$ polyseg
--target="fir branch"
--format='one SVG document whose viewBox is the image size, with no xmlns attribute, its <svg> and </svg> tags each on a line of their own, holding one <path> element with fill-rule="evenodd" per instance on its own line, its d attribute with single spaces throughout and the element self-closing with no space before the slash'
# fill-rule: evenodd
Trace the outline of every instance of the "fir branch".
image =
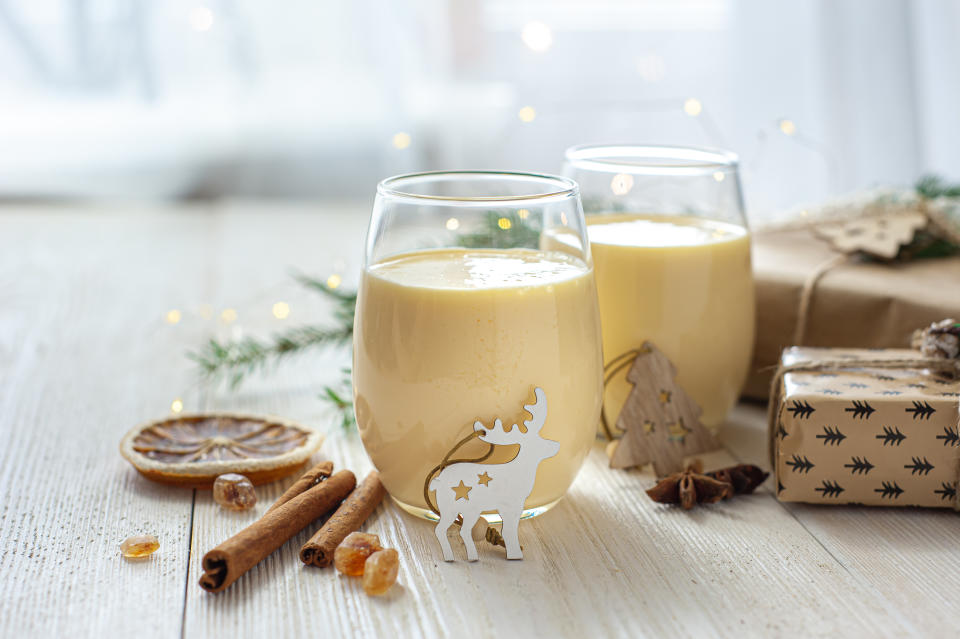
<svg viewBox="0 0 960 639">
<path fill-rule="evenodd" d="M 537 228 L 527 219 L 520 217 L 519 213 L 512 211 L 499 212 L 491 210 L 486 212 L 481 229 L 475 232 L 461 235 L 457 241 L 460 246 L 466 248 L 538 248 L 540 243 L 541 230 Z"/>
<path fill-rule="evenodd" d="M 348 429 L 356 424 L 356 418 L 353 403 L 350 397 L 350 391 L 352 384 L 351 376 L 352 372 L 351 367 L 345 367 L 341 369 L 342 377 L 336 388 L 331 386 L 325 386 L 320 396 L 321 400 L 329 404 L 332 408 L 340 417 L 341 425 L 344 429 Z"/>
<path fill-rule="evenodd" d="M 960 184 L 949 184 L 940 176 L 931 174 L 921 177 L 915 186 L 917 193 L 922 197 L 929 199 L 934 199 L 940 197 L 960 197 Z"/>
<path fill-rule="evenodd" d="M 222 343 L 213 338 L 197 352 L 188 352 L 186 356 L 197 365 L 203 377 L 216 382 L 226 381 L 231 389 L 237 388 L 249 375 L 266 370 L 283 359 L 312 347 L 349 344 L 352 338 L 352 325 L 329 329 L 312 326 L 296 327 L 275 335 L 268 340 L 261 340 L 250 337 Z"/>
<path fill-rule="evenodd" d="M 237 340 L 223 342 L 213 339 L 196 352 L 188 352 L 187 357 L 195 363 L 203 377 L 216 382 L 225 381 L 230 389 L 235 389 L 251 374 L 264 371 L 292 355 L 299 354 L 312 348 L 332 346 L 345 346 L 352 342 L 354 318 L 357 292 L 340 290 L 331 288 L 321 281 L 302 274 L 294 274 L 294 278 L 303 286 L 322 294 L 335 302 L 333 316 L 336 324 L 331 327 L 308 325 L 295 327 L 274 335 L 266 340 L 249 337 Z"/>
<path fill-rule="evenodd" d="M 296 273 L 292 275 L 295 280 L 306 288 L 316 291 L 326 296 L 336 303 L 336 309 L 333 315 L 343 327 L 348 325 L 352 329 L 358 292 L 354 290 L 344 290 L 331 288 L 324 282 L 303 274 Z"/>
</svg>

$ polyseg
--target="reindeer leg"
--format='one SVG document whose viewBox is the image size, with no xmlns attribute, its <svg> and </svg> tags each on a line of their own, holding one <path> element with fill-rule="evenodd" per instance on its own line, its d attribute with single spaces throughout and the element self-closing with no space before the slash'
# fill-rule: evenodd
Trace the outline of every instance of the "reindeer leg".
<svg viewBox="0 0 960 639">
<path fill-rule="evenodd" d="M 477 549 L 472 537 L 472 530 L 479 517 L 479 513 L 475 515 L 471 514 L 462 514 L 463 520 L 460 532 L 460 535 L 465 547 L 468 561 L 478 561 L 478 556 Z"/>
<path fill-rule="evenodd" d="M 520 517 L 522 510 L 522 505 L 520 510 L 500 511 L 502 522 L 502 527 L 501 534 L 505 542 L 507 559 L 522 559 L 522 552 L 520 546 L 518 534 L 518 529 Z"/>
<path fill-rule="evenodd" d="M 450 562 L 454 561 L 454 555 L 447 536 L 447 531 L 455 519 L 456 513 L 449 514 L 449 510 L 441 513 L 441 517 L 435 528 L 435 534 L 441 546 L 444 560 Z"/>
</svg>

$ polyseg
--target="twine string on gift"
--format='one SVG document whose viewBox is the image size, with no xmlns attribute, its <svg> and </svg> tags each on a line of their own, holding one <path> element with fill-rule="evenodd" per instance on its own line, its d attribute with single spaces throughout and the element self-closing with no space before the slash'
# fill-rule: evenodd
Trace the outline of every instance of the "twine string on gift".
<svg viewBox="0 0 960 639">
<path fill-rule="evenodd" d="M 461 440 L 451 448 L 444 457 L 441 463 L 434 467 L 427 475 L 424 482 L 423 491 L 424 500 L 430 510 L 439 518 L 440 513 L 438 508 L 430 496 L 429 484 L 434 477 L 449 465 L 462 462 L 477 463 L 485 461 L 491 457 L 495 449 L 494 444 L 488 443 L 488 451 L 480 457 L 472 458 L 450 459 L 460 448 L 482 435 L 483 431 L 473 431 L 471 434 Z M 499 531 L 488 524 L 484 537 L 489 544 L 506 547 L 505 542 Z M 463 526 L 463 518 L 458 515 L 454 523 L 459 526 Z"/>
<path fill-rule="evenodd" d="M 807 360 L 779 366 L 771 382 L 767 416 L 768 432 L 768 455 L 772 467 L 776 467 L 776 425 L 780 417 L 779 412 L 783 390 L 783 380 L 786 374 L 793 372 L 837 371 L 867 369 L 927 369 L 932 372 L 944 374 L 955 379 L 960 377 L 960 360 L 919 356 L 910 358 L 838 359 Z M 954 501 L 953 508 L 960 511 L 960 490 Z M 960 426 L 960 402 L 958 402 L 958 426 Z M 958 482 L 960 482 L 960 466 L 958 466 Z"/>
<path fill-rule="evenodd" d="M 833 256 L 822 262 L 810 273 L 802 287 L 798 311 L 798 317 L 793 337 L 792 344 L 797 345 L 803 345 L 812 302 L 813 293 L 817 285 L 823 276 L 835 267 L 848 261 L 851 255 L 844 253 Z"/>
</svg>

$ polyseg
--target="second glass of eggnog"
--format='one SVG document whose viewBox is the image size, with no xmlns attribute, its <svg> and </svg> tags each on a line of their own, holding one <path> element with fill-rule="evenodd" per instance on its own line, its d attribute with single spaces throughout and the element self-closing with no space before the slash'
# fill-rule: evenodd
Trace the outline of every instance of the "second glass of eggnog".
<svg viewBox="0 0 960 639">
<path fill-rule="evenodd" d="M 353 372 L 356 414 L 363 443 L 391 496 L 410 513 L 433 518 L 425 496 L 425 479 L 460 440 L 472 434 L 476 420 L 490 426 L 497 417 L 510 426 L 529 418 L 522 405 L 533 403 L 533 388 L 542 387 L 547 400 L 547 419 L 539 435 L 559 443 L 559 453 L 540 462 L 533 488 L 525 504 L 524 517 L 542 513 L 562 498 L 576 476 L 594 439 L 602 400 L 602 364 L 600 324 L 592 262 L 576 184 L 568 179 L 544 175 L 474 172 L 436 172 L 391 178 L 380 183 L 368 234 L 365 263 L 356 310 Z M 568 232 L 572 249 L 554 250 L 541 247 L 541 235 L 554 228 Z M 519 446 L 495 446 L 483 463 L 506 463 L 516 456 Z M 474 439 L 457 452 L 456 458 L 477 458 L 489 450 L 486 443 Z"/>
<path fill-rule="evenodd" d="M 713 428 L 721 423 L 736 401 L 747 374 L 753 345 L 755 316 L 749 233 L 744 216 L 736 157 L 729 152 L 698 148 L 608 145 L 573 147 L 566 152 L 565 174 L 580 183 L 595 269 L 603 331 L 603 349 L 607 363 L 650 339 L 678 368 L 678 382 L 703 409 L 702 421 Z M 603 408 L 609 424 L 614 423 L 631 388 L 624 369 L 607 384 Z"/>
</svg>

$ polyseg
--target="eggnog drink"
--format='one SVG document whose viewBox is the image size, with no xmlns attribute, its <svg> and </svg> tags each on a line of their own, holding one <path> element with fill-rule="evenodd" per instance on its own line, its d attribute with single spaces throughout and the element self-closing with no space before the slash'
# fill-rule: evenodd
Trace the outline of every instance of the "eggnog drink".
<svg viewBox="0 0 960 639">
<path fill-rule="evenodd" d="M 541 436 L 560 442 L 559 454 L 542 462 L 526 509 L 549 507 L 563 496 L 576 475 L 594 439 L 602 397 L 602 367 L 593 270 L 580 259 L 563 253 L 522 249 L 441 249 L 402 254 L 366 268 L 358 299 L 353 372 L 357 418 L 363 443 L 390 494 L 409 511 L 425 515 L 424 479 L 455 444 L 472 432 L 476 419 L 490 425 L 499 416 L 506 426 L 530 417 L 518 407 L 532 402 L 534 386 L 545 389 L 549 412 Z M 456 458 L 479 457 L 487 451 L 488 444 L 474 440 L 457 452 Z M 516 455 L 517 446 L 498 446 L 491 463 L 505 463 Z"/>
<path fill-rule="evenodd" d="M 601 316 L 604 354 L 607 361 L 651 339 L 671 360 L 679 371 L 677 381 L 703 408 L 703 423 L 718 426 L 736 401 L 748 370 L 753 343 L 755 315 L 749 232 L 741 226 L 694 217 L 612 214 L 587 216 L 588 231 L 594 263 Z M 622 373 L 605 390 L 605 411 L 612 424 L 615 420 L 631 387 Z"/>
</svg>

